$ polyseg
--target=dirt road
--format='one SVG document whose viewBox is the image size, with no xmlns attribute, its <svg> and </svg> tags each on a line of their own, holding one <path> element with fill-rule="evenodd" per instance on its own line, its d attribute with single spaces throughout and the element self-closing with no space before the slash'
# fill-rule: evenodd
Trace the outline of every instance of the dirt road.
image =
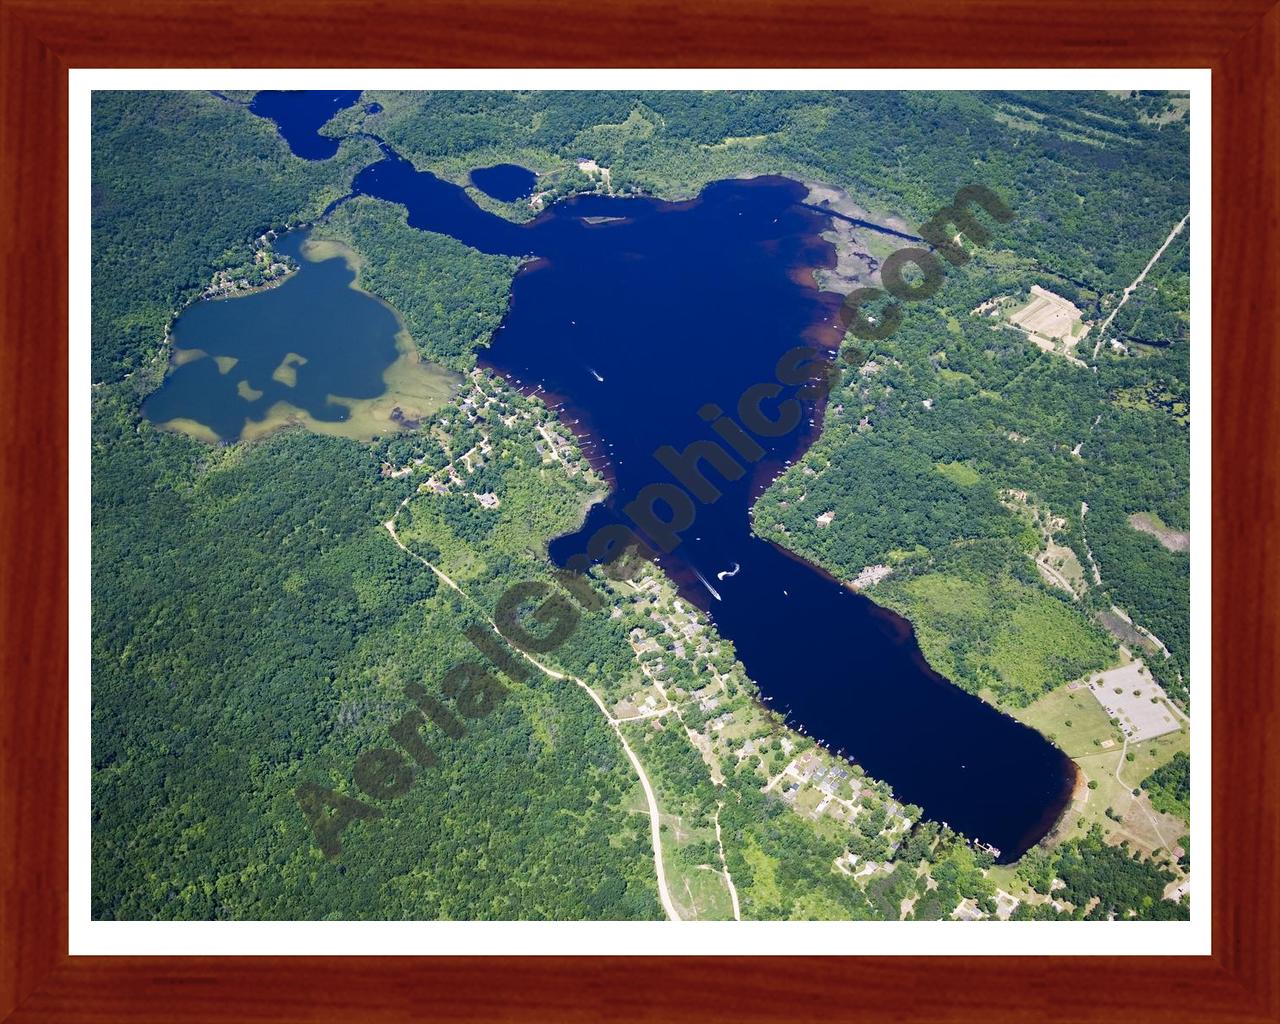
<svg viewBox="0 0 1280 1024">
<path fill-rule="evenodd" d="M 731 900 L 734 920 L 741 921 L 739 902 L 737 891 L 728 868 L 723 846 L 721 828 L 719 820 L 720 813 L 723 803 L 718 803 L 715 818 L 715 827 L 720 860 L 722 865 L 723 875 Z"/>
<path fill-rule="evenodd" d="M 1117 314 L 1127 301 L 1132 293 L 1145 277 L 1176 236 L 1182 232 L 1190 217 L 1189 211 L 1180 222 L 1173 229 L 1163 244 L 1156 252 L 1143 270 L 1125 290 L 1119 303 L 1103 323 L 1099 331 L 1098 338 L 1092 357 L 1096 359 L 1103 343 L 1106 331 Z"/>
<path fill-rule="evenodd" d="M 618 720 L 611 715 L 601 697 L 584 681 L 546 666 L 513 645 L 514 650 L 550 678 L 558 680 L 570 680 L 583 689 L 597 706 L 616 734 L 628 758 L 637 774 L 646 798 L 650 818 L 651 836 L 659 895 L 664 910 L 670 920 L 681 921 L 680 916 L 670 895 L 661 851 L 660 812 L 654 791 L 642 764 L 623 735 Z M 468 600 L 479 611 L 495 634 L 502 636 L 492 619 L 443 571 L 405 546 L 396 533 L 394 519 L 382 523 L 396 544 L 404 552 L 428 568 L 445 584 Z M 735 914 L 737 902 L 734 894 Z"/>
</svg>

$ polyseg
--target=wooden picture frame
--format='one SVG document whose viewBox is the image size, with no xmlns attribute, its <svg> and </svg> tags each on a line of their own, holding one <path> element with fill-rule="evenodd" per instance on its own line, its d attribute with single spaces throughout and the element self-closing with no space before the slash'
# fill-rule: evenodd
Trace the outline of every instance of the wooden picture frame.
<svg viewBox="0 0 1280 1024">
<path fill-rule="evenodd" d="M 859 6 L 810 0 L 774 5 L 756 0 L 695 9 L 643 2 L 460 5 L 279 0 L 269 4 L 179 4 L 150 0 L 0 0 L 0 49 L 4 64 L 0 231 L 6 257 L 1 291 L 3 432 L 0 760 L 0 1019 L 15 1021 L 556 1020 L 763 1020 L 848 1016 L 859 1020 L 1280 1021 L 1279 760 L 1269 746 L 1277 728 L 1277 547 L 1280 279 L 1275 231 L 1280 221 L 1280 7 L 1264 2 L 930 1 Z M 1209 957 L 985 958 L 801 958 L 766 966 L 745 958 L 72 957 L 68 955 L 67 743 L 68 70 L 77 67 L 599 67 L 604 66 L 857 67 L 1205 66 L 1212 69 L 1214 329 L 1213 803 L 1213 953 Z"/>
</svg>

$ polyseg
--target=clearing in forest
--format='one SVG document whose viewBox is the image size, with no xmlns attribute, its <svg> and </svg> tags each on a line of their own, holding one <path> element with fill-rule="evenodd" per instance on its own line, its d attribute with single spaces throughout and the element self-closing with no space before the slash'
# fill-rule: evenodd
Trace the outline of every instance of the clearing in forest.
<svg viewBox="0 0 1280 1024">
<path fill-rule="evenodd" d="M 1169 551 L 1181 552 L 1188 551 L 1190 546 L 1190 532 L 1172 530 L 1164 524 L 1160 517 L 1153 513 L 1142 512 L 1133 514 L 1128 517 L 1129 525 L 1139 531 L 1153 536 Z"/>
<path fill-rule="evenodd" d="M 1074 363 L 1085 365 L 1074 353 L 1075 347 L 1090 329 L 1082 323 L 1082 311 L 1067 299 L 1037 285 L 1030 288 L 1030 301 L 1007 315 L 1008 322 L 1026 334 L 1031 341 L 1044 351 L 1064 357 Z"/>
</svg>

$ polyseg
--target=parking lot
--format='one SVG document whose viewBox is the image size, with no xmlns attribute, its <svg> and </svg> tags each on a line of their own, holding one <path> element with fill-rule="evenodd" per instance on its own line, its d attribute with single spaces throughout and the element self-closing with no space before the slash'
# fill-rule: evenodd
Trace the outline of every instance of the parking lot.
<svg viewBox="0 0 1280 1024">
<path fill-rule="evenodd" d="M 1178 730 L 1181 722 L 1168 705 L 1163 689 L 1152 680 L 1139 660 L 1090 677 L 1089 690 L 1103 707 L 1109 717 L 1118 719 L 1121 729 L 1128 737 L 1130 742 L 1138 742 Z"/>
</svg>

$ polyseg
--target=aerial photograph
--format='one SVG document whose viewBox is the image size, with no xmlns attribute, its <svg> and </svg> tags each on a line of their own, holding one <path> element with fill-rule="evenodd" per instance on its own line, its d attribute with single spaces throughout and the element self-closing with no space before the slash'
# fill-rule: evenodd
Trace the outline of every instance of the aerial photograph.
<svg viewBox="0 0 1280 1024">
<path fill-rule="evenodd" d="M 91 395 L 91 505 L 91 917 L 96 921 L 1188 921 L 1191 914 L 1191 94 L 1177 91 L 494 90 L 479 91 L 94 91 L 91 114 Z"/>
</svg>

